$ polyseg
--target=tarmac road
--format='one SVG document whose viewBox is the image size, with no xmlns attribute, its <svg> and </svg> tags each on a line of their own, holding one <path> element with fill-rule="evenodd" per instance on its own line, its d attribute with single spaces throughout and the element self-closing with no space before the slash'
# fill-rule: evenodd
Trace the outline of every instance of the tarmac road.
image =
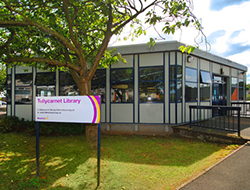
<svg viewBox="0 0 250 190">
<path fill-rule="evenodd" d="M 248 141 L 243 147 L 233 154 L 218 164 L 210 170 L 193 181 L 180 189 L 183 190 L 250 190 L 250 145 Z"/>
</svg>

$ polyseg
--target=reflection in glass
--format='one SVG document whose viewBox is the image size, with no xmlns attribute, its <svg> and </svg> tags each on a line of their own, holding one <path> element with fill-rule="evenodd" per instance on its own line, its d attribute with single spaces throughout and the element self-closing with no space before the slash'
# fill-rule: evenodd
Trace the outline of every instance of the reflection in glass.
<svg viewBox="0 0 250 190">
<path fill-rule="evenodd" d="M 32 103 L 32 87 L 30 86 L 28 87 L 16 87 L 15 90 L 15 103 L 18 104 L 25 104 Z"/>
<path fill-rule="evenodd" d="M 243 100 L 244 98 L 244 93 L 242 92 L 244 92 L 243 88 L 239 88 L 239 100 Z"/>
<path fill-rule="evenodd" d="M 38 85 L 48 85 L 55 84 L 55 73 L 53 72 L 49 72 L 51 73 L 37 73 L 36 75 L 36 79 L 35 84 Z"/>
<path fill-rule="evenodd" d="M 141 83 L 143 81 L 159 81 L 164 79 L 163 67 L 162 66 L 160 67 L 152 67 L 140 68 L 139 71 L 140 79 Z"/>
<path fill-rule="evenodd" d="M 67 72 L 60 72 L 60 85 L 73 84 L 75 84 L 75 82 L 71 74 Z"/>
<path fill-rule="evenodd" d="M 111 70 L 111 79 L 112 83 L 121 82 L 125 82 L 132 81 L 133 79 L 133 70 L 132 68 L 130 69 L 115 69 Z"/>
<path fill-rule="evenodd" d="M 197 83 L 194 83 L 186 82 L 185 89 L 186 95 L 185 99 L 187 100 L 185 101 L 197 101 Z"/>
<path fill-rule="evenodd" d="M 30 74 L 16 74 L 15 77 L 15 103 L 18 104 L 28 104 L 32 103 L 32 86 L 33 76 L 30 72 Z"/>
<path fill-rule="evenodd" d="M 133 102 L 133 91 L 134 87 L 133 83 L 114 83 L 116 84 L 112 84 L 111 89 L 111 102 Z"/>
<path fill-rule="evenodd" d="M 244 80 L 243 79 L 239 79 L 239 87 L 244 87 Z"/>
<path fill-rule="evenodd" d="M 195 69 L 190 68 L 186 68 L 186 81 L 193 82 L 197 82 L 198 81 L 197 74 L 197 70 Z"/>
<path fill-rule="evenodd" d="M 106 69 L 98 69 L 92 79 L 92 84 L 101 83 L 106 84 Z"/>
<path fill-rule="evenodd" d="M 77 85 L 73 84 L 71 85 L 64 85 L 60 86 L 60 96 L 78 96 L 80 94 L 78 89 Z"/>
<path fill-rule="evenodd" d="M 157 102 L 161 101 L 161 103 L 164 99 L 164 83 L 162 82 L 143 82 L 145 83 L 140 83 L 140 102 Z"/>
<path fill-rule="evenodd" d="M 107 85 L 103 84 L 92 84 L 91 89 L 92 87 L 92 94 L 95 95 L 100 95 L 101 97 L 101 101 L 102 103 L 106 102 L 106 97 L 105 86 Z"/>
<path fill-rule="evenodd" d="M 176 80 L 174 79 L 181 80 L 182 80 L 182 66 L 170 66 L 170 80 Z M 176 67 L 177 69 L 177 77 L 176 74 Z"/>
<path fill-rule="evenodd" d="M 237 78 L 233 77 L 231 79 L 231 85 L 233 86 L 237 86 Z"/>
<path fill-rule="evenodd" d="M 46 97 L 55 96 L 55 85 L 50 85 L 48 86 L 37 86 L 36 95 L 37 97 L 41 97 L 45 96 Z"/>
<path fill-rule="evenodd" d="M 211 83 L 211 77 L 209 72 L 201 71 L 200 70 L 200 75 L 201 83 Z"/>
<path fill-rule="evenodd" d="M 210 99 L 210 84 L 209 84 L 203 83 L 205 84 L 200 84 L 200 97 L 201 101 L 211 100 Z"/>
<path fill-rule="evenodd" d="M 32 76 L 33 78 L 32 74 L 16 74 L 15 77 L 15 85 L 18 86 L 31 86 L 32 84 Z"/>
</svg>

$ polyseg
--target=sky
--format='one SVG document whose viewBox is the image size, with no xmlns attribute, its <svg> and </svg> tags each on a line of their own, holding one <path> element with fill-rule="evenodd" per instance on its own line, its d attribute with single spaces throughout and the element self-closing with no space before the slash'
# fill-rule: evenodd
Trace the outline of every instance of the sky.
<svg viewBox="0 0 250 190">
<path fill-rule="evenodd" d="M 203 27 L 203 31 L 210 45 L 209 53 L 211 53 L 238 63 L 244 65 L 248 67 L 247 78 L 247 83 L 250 84 L 250 0 L 193 0 L 193 5 L 194 7 L 193 12 L 195 16 L 199 19 Z M 165 40 L 176 40 L 189 45 L 195 45 L 194 40 L 197 35 L 197 31 L 193 28 L 186 28 L 181 31 L 177 32 L 173 35 L 164 35 Z M 118 45 L 136 43 L 148 42 L 150 37 L 157 37 L 156 33 L 153 29 L 149 29 L 146 36 L 142 36 L 138 39 L 132 42 L 124 41 L 126 42 L 117 42 L 111 45 Z M 199 49 L 206 50 L 205 46 L 201 45 Z"/>
</svg>

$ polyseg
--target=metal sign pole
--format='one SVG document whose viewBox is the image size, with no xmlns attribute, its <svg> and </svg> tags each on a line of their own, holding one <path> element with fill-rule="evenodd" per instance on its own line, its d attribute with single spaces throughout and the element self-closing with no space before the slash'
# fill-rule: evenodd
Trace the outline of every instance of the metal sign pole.
<svg viewBox="0 0 250 190">
<path fill-rule="evenodd" d="M 36 163 L 37 165 L 36 176 L 39 177 L 39 153 L 40 155 L 39 150 L 39 122 L 36 122 Z"/>
<path fill-rule="evenodd" d="M 98 142 L 97 147 L 97 188 L 100 184 L 100 141 L 101 131 L 100 122 L 98 125 L 98 140 L 97 144 Z"/>
</svg>

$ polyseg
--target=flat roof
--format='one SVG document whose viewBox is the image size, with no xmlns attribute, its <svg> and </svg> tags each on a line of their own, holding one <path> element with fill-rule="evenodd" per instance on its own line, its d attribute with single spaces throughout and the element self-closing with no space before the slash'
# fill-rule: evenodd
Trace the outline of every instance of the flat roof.
<svg viewBox="0 0 250 190">
<path fill-rule="evenodd" d="M 109 46 L 108 49 L 116 48 L 116 52 L 118 52 L 125 55 L 125 54 L 129 54 L 148 53 L 160 52 L 171 51 L 178 51 L 182 52 L 179 49 L 180 46 L 187 45 L 176 41 L 165 41 L 163 42 L 156 42 L 154 46 L 148 47 L 150 46 L 146 43 L 138 44 L 127 45 L 113 46 Z M 205 59 L 215 63 L 217 63 L 231 67 L 239 69 L 243 71 L 247 71 L 247 67 L 241 64 L 237 63 L 225 58 L 212 54 L 207 51 L 204 51 L 199 49 L 195 49 L 193 53 L 190 54 L 199 57 Z"/>
</svg>

